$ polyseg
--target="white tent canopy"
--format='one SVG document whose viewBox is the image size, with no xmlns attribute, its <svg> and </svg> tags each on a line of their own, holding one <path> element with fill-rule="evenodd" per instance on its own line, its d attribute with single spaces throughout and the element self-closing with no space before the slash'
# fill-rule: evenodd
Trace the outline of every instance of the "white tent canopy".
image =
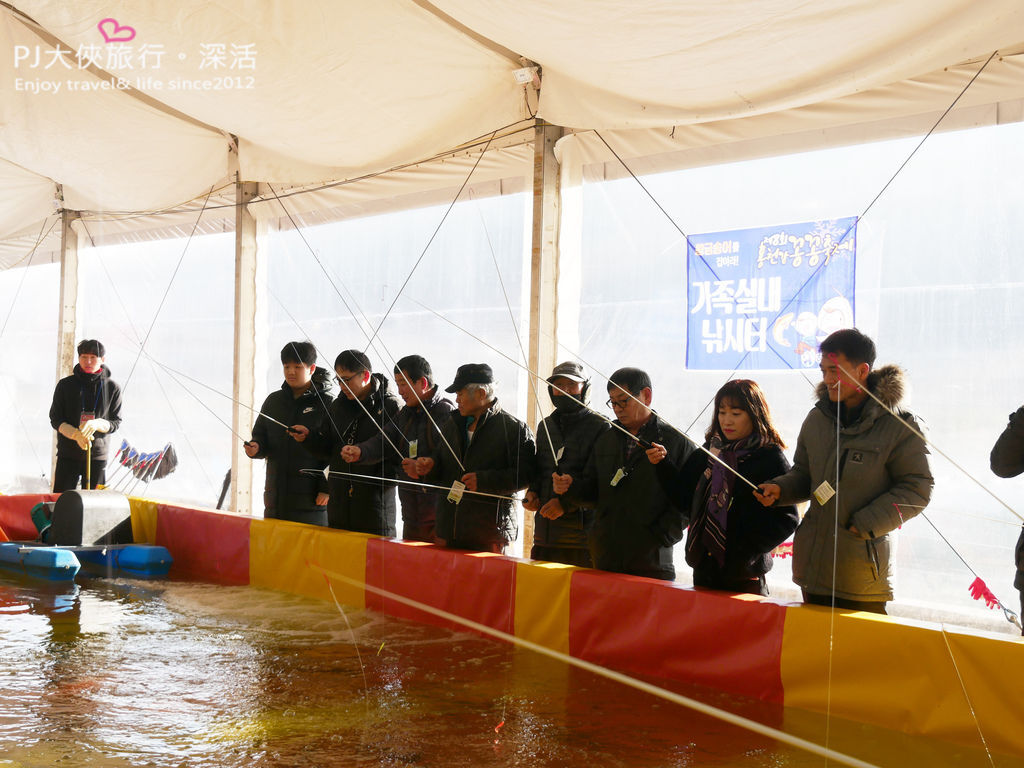
<svg viewBox="0 0 1024 768">
<path fill-rule="evenodd" d="M 1019 99 L 1024 98 L 1024 5 L 1017 0 L 874 0 L 738 0 L 731 2 L 524 0 L 514 3 L 473 0 L 305 0 L 76 1 L 26 0 L 0 5 L 0 89 L 0 265 L 19 264 L 58 208 L 97 212 L 153 212 L 179 206 L 232 179 L 235 166 L 243 180 L 290 186 L 354 179 L 414 163 L 388 179 L 347 184 L 339 204 L 405 195 L 425 187 L 457 187 L 469 167 L 467 155 L 480 149 L 495 130 L 495 154 L 474 181 L 524 175 L 531 157 L 513 146 L 531 140 L 532 115 L 576 131 L 598 130 L 628 157 L 712 147 L 719 162 L 737 142 L 795 135 L 812 144 L 823 131 L 857 126 L 863 141 L 881 121 L 925 115 L 912 129 L 922 133 L 985 64 L 983 72 L 957 107 L 1001 104 L 1019 120 Z M 517 83 L 513 73 L 526 64 L 541 67 L 541 89 Z M 581 156 L 596 163 L 610 158 L 601 143 L 582 135 Z M 144 217 L 121 221 L 115 231 L 152 226 Z"/>
</svg>

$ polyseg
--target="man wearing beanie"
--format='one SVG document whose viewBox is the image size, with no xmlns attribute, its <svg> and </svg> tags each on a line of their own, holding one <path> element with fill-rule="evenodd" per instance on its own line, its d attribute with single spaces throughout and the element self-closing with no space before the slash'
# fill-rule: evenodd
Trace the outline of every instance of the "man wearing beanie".
<svg viewBox="0 0 1024 768">
<path fill-rule="evenodd" d="M 105 482 L 108 436 L 120 426 L 121 396 L 120 387 L 110 377 L 110 370 L 105 364 L 105 348 L 98 340 L 87 339 L 80 342 L 77 348 L 79 360 L 72 375 L 62 378 L 56 385 L 49 414 L 51 424 L 58 433 L 57 444 L 57 458 L 53 481 L 53 492 L 58 493 L 75 488 L 81 478 L 82 486 L 86 486 L 86 456 L 91 444 L 91 466 L 88 472 L 91 487 L 95 488 Z"/>
<path fill-rule="evenodd" d="M 556 365 L 547 381 L 549 394 L 555 410 L 541 422 L 537 436 L 537 469 L 523 503 L 524 508 L 535 513 L 534 545 L 530 553 L 532 559 L 559 562 L 582 567 L 593 567 L 587 537 L 593 522 L 594 510 L 561 498 L 553 492 L 552 479 L 554 472 L 577 476 L 582 472 L 599 437 L 610 428 L 608 420 L 588 408 L 589 381 L 581 365 L 575 362 L 564 362 Z"/>
</svg>

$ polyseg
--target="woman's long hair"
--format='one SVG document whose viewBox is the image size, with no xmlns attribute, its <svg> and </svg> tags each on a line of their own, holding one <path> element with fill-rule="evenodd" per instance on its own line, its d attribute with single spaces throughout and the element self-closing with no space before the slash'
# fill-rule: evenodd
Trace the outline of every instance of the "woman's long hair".
<svg viewBox="0 0 1024 768">
<path fill-rule="evenodd" d="M 774 445 L 784 449 L 785 444 L 772 421 L 769 408 L 762 391 L 754 380 L 736 379 L 728 382 L 719 389 L 715 397 L 712 423 L 706 433 L 706 440 L 709 441 L 716 436 L 726 443 L 726 437 L 721 433 L 718 417 L 718 412 L 723 401 L 746 412 L 753 422 L 754 430 L 760 437 L 763 445 Z"/>
</svg>

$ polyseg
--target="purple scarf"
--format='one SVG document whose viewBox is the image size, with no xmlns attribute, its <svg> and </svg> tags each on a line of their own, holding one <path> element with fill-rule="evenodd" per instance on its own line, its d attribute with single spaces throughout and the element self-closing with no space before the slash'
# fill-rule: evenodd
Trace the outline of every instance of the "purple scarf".
<svg viewBox="0 0 1024 768">
<path fill-rule="evenodd" d="M 726 535 L 728 524 L 728 513 L 731 506 L 736 474 L 709 457 L 704 474 L 707 485 L 706 503 L 703 528 L 700 539 L 702 544 L 721 567 L 725 565 Z M 732 469 L 737 471 L 740 460 L 761 446 L 762 441 L 759 435 L 755 432 L 739 441 L 723 443 L 718 435 L 712 438 L 710 447 L 720 449 L 718 458 Z"/>
</svg>

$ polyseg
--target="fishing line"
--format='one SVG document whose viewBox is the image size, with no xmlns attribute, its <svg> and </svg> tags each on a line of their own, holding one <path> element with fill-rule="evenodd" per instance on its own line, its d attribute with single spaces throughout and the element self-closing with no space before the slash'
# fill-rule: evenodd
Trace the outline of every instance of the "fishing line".
<svg viewBox="0 0 1024 768">
<path fill-rule="evenodd" d="M 146 358 L 167 372 L 179 376 L 196 384 L 230 401 L 247 409 L 273 423 L 282 427 L 290 433 L 293 427 L 275 419 L 256 408 L 243 403 L 213 387 L 188 375 L 162 363 L 154 358 L 147 352 L 144 352 Z"/>
<path fill-rule="evenodd" d="M 924 507 L 919 507 L 920 511 L 919 514 L 924 518 L 940 537 L 949 547 L 960 561 L 976 579 L 976 581 L 983 581 L 980 576 L 961 554 L 934 523 L 924 511 Z M 993 593 L 989 593 L 1002 611 L 1007 622 L 1016 626 L 1018 630 L 1022 630 L 1020 618 L 1000 600 Z M 903 506 L 914 506 L 896 504 L 898 509 Z"/>
<path fill-rule="evenodd" d="M 127 388 L 136 367 L 154 327 L 186 254 L 197 229 L 208 202 L 214 190 L 213 185 L 203 202 L 203 206 L 198 215 L 180 256 L 158 305 L 148 329 L 141 343 L 139 352 L 133 364 L 125 383 L 121 388 L 123 394 L 127 392 Z"/>
<path fill-rule="evenodd" d="M 525 369 L 530 375 L 540 378 L 540 376 L 531 369 L 498 349 L 467 329 L 463 328 L 447 317 L 414 298 L 406 297 L 408 299 L 476 340 L 516 366 Z M 605 420 L 608 424 L 621 432 L 645 448 L 650 448 L 650 444 L 631 433 L 623 427 L 566 392 L 555 386 L 551 385 L 556 390 L 568 396 Z"/>
<path fill-rule="evenodd" d="M 865 208 L 855 221 L 834 244 L 827 257 L 814 269 L 797 289 L 793 296 L 772 319 L 772 325 L 787 310 L 813 278 L 826 266 L 830 263 L 832 257 L 844 241 L 891 185 L 946 117 L 997 54 L 997 49 L 987 59 L 938 118 L 924 136 Z M 594 132 L 624 168 L 650 198 L 669 221 L 686 239 L 688 250 L 690 247 L 689 238 L 655 198 L 626 163 L 596 130 Z M 749 349 L 740 358 L 727 380 L 731 380 L 750 353 Z M 688 432 L 713 402 L 713 398 L 697 415 L 687 428 Z M 715 274 L 709 264 L 701 257 L 708 269 Z"/>
<path fill-rule="evenodd" d="M 376 337 L 384 323 L 408 284 L 451 211 L 455 205 L 486 152 L 497 132 L 496 129 L 488 139 L 451 203 L 446 210 L 423 250 L 411 269 L 373 333 L 368 342 L 367 349 Z"/>
<path fill-rule="evenodd" d="M 167 372 L 171 379 L 176 383 L 187 393 L 191 396 L 210 413 L 213 417 L 227 428 L 235 436 L 244 443 L 249 442 L 236 432 L 233 427 L 226 422 L 219 416 L 203 401 L 193 392 L 182 384 L 175 374 L 168 369 Z"/>
<path fill-rule="evenodd" d="M 479 215 L 484 233 L 506 305 L 511 323 L 525 364 L 529 365 L 529 358 L 523 344 L 521 335 L 511 305 L 484 216 L 478 201 L 474 201 Z M 543 415 L 540 398 L 537 389 L 536 382 L 533 376 L 527 377 L 535 398 L 536 415 L 541 417 L 538 423 L 538 430 L 543 420 Z M 549 430 L 544 429 L 556 470 L 558 467 L 558 455 L 553 444 Z M 472 192 L 469 197 L 472 201 Z"/>
<path fill-rule="evenodd" d="M 28 260 L 23 273 L 16 289 L 2 327 L 0 327 L 0 340 L 2 340 L 4 334 L 27 276 L 28 269 L 31 265 L 34 255 L 40 244 L 54 227 L 58 220 L 56 218 L 51 225 L 50 229 L 43 233 L 43 228 L 46 222 L 44 219 L 41 225 L 39 234 L 34 245 L 26 256 L 21 259 L 27 258 Z M 6 268 L 9 269 L 15 268 L 20 261 Z"/>
<path fill-rule="evenodd" d="M 364 685 L 365 699 L 365 706 L 368 714 L 369 712 L 369 688 L 365 672 L 365 669 L 355 634 L 347 615 L 336 596 L 331 580 L 325 572 L 324 577 L 333 601 L 338 609 L 344 620 L 351 636 L 353 646 L 356 652 Z"/>
<path fill-rule="evenodd" d="M 831 585 L 831 606 L 830 614 L 827 683 L 825 733 L 825 747 L 830 743 L 831 712 L 836 608 L 836 586 L 838 555 L 839 517 L 841 453 L 841 410 L 838 404 L 842 401 L 840 377 L 837 383 L 837 399 L 835 425 L 835 471 L 833 549 Z"/>
<path fill-rule="evenodd" d="M 704 264 L 716 279 L 720 279 L 718 274 L 702 254 L 698 253 L 693 247 L 689 236 L 653 195 L 639 178 L 597 130 L 592 131 L 640 187 L 669 222 L 683 237 L 687 254 L 692 250 Z"/>
<path fill-rule="evenodd" d="M 602 666 L 580 659 L 533 642 L 389 591 L 351 578 L 307 560 L 308 566 L 326 577 L 369 592 L 496 639 L 521 647 L 651 695 L 799 749 L 857 768 L 879 768 L 873 764 L 839 752 L 741 716 Z"/>
<path fill-rule="evenodd" d="M 58 219 L 52 223 L 50 229 L 43 233 L 43 229 L 46 223 L 44 218 L 35 243 L 26 257 L 21 257 L 28 259 L 16 289 L 2 327 L 0 327 L 0 341 L 2 339 L 19 297 L 36 251 L 39 245 L 52 230 Z M 16 409 L 17 417 L 31 451 L 40 470 L 40 477 L 45 477 L 46 471 L 42 461 L 38 454 L 20 409 Z M 16 400 L 12 391 L 10 384 L 5 376 L 3 380 L 12 403 Z M 12 265 L 9 269 L 17 265 Z"/>
<path fill-rule="evenodd" d="M 0 341 L 2 339 L 25 281 L 35 253 L 41 243 L 57 223 L 57 218 L 44 234 L 43 230 L 46 222 L 44 218 L 39 233 L 35 243 L 28 254 L 13 265 L 6 269 L 13 269 L 21 260 L 28 259 L 11 302 L 8 312 L 0 331 Z M 16 408 L 18 421 L 25 435 L 26 441 L 40 470 L 40 477 L 45 479 L 46 469 L 36 449 L 21 410 Z M 4 384 L 12 403 L 16 400 L 9 382 L 4 378 Z"/>
<path fill-rule="evenodd" d="M 435 420 L 429 410 L 423 402 L 419 395 L 411 385 L 409 381 L 411 391 L 425 414 L 451 453 L 453 457 L 465 473 L 465 468 L 461 460 L 448 441 L 440 427 Z M 339 277 L 338 280 L 342 287 L 349 295 L 368 327 L 372 327 L 372 325 L 359 305 L 351 291 Z M 288 310 L 284 303 L 271 291 L 271 294 L 280 305 L 286 314 L 299 329 L 308 339 L 312 337 L 304 331 L 298 321 Z M 385 344 L 382 337 L 378 337 L 377 341 L 385 352 L 386 358 L 391 360 L 392 369 L 397 368 L 397 361 Z M 363 329 L 362 325 L 349 306 L 347 302 L 339 295 L 348 310 L 362 333 L 369 338 L 369 334 Z M 412 442 L 404 433 L 399 426 L 389 414 L 384 413 L 388 416 L 389 421 L 396 427 L 398 434 L 409 442 Z M 299 233 L 314 259 L 320 263 L 319 258 L 306 239 Z M 341 434 L 328 411 L 328 415 L 335 430 L 340 438 Z M 300 225 L 289 215 L 293 225 L 298 232 Z M 401 459 L 406 458 L 402 452 L 395 449 Z M 337 288 L 334 284 L 329 275 L 327 276 L 337 293 Z M 288 213 L 283 203 L 278 199 L 283 209 Z M 321 264 L 321 269 L 327 274 L 326 268 Z M 323 356 L 319 349 L 316 351 Z M 373 351 L 377 351 L 376 346 Z M 404 376 L 404 372 L 401 374 Z"/>
<path fill-rule="evenodd" d="M 475 339 L 499 355 L 538 379 L 542 378 L 538 374 L 528 367 L 502 352 L 467 329 L 460 326 L 439 312 L 412 297 L 406 298 Z M 651 449 L 652 445 L 627 430 L 617 422 L 610 419 L 587 404 L 580 401 L 569 393 L 554 385 L 549 383 L 552 388 L 579 403 L 585 408 L 606 421 L 609 425 L 628 437 L 645 449 Z M 691 440 L 695 447 L 726 468 L 753 489 L 758 490 L 757 486 L 732 467 L 704 447 L 701 443 Z M 642 404 L 636 397 L 627 392 L 631 398 Z M 598 370 L 592 369 L 597 374 L 603 376 Z M 670 426 L 669 422 L 664 422 Z"/>
<path fill-rule="evenodd" d="M 452 488 L 424 482 L 400 480 L 396 478 L 384 478 L 376 476 L 328 470 L 328 475 L 340 475 L 346 477 L 370 480 L 377 484 L 395 483 L 450 492 Z M 472 491 L 467 488 L 462 492 L 512 502 L 518 500 L 514 497 L 480 491 Z M 301 469 L 302 473 L 322 474 L 322 470 L 308 469 Z"/>
<path fill-rule="evenodd" d="M 986 491 L 1017 517 L 1024 520 L 1021 516 L 958 464 L 927 439 L 922 432 L 914 427 L 898 413 L 887 405 L 872 392 L 869 386 L 864 386 L 857 389 L 866 394 L 888 413 L 898 420 L 904 427 L 945 458 L 958 469 Z M 941 532 L 923 511 L 926 507 L 922 505 L 903 504 L 893 502 L 902 521 L 902 508 L 916 509 L 948 546 L 965 567 L 974 575 L 976 580 L 984 583 L 980 576 L 969 564 L 956 548 Z M 1021 625 L 1019 617 L 992 593 L 992 595 L 1007 621 L 1020 629 Z M 838 370 L 851 380 L 856 381 L 856 375 L 839 363 L 834 354 L 829 356 L 831 362 L 835 364 Z M 837 462 L 839 454 L 839 411 L 837 407 Z M 839 478 L 837 465 L 836 488 L 836 496 L 838 499 L 839 487 Z M 837 385 L 841 390 L 842 378 L 838 379 Z M 985 518 L 1011 524 L 1007 521 Z M 836 578 L 833 574 L 833 589 Z M 838 514 L 836 523 L 838 526 Z"/>
<path fill-rule="evenodd" d="M 200 457 L 175 409 L 154 362 L 147 355 L 154 374 L 154 378 L 167 404 L 169 410 L 181 434 L 192 453 L 200 470 L 210 487 L 212 492 L 216 493 L 216 487 L 206 471 L 204 462 Z M 128 310 L 102 257 L 98 253 L 96 257 L 107 279 L 106 285 L 110 287 L 116 299 L 135 338 L 130 337 L 119 328 L 117 330 L 133 345 L 139 346 L 141 338 Z M 84 220 L 83 227 L 90 238 L 90 242 L 94 241 Z"/>
<path fill-rule="evenodd" d="M 974 720 L 978 733 L 980 739 L 991 766 L 995 768 L 995 763 L 987 742 L 983 734 L 979 719 L 967 690 L 965 683 L 955 659 L 947 634 L 944 624 L 940 624 L 940 630 L 963 693 L 968 709 Z"/>
<path fill-rule="evenodd" d="M 359 329 L 369 340 L 366 349 L 370 349 L 373 345 L 374 339 L 363 328 L 352 307 L 342 294 L 334 280 L 311 245 L 306 238 L 303 230 L 287 208 L 277 195 L 272 186 L 268 184 L 268 187 L 274 195 L 291 222 L 295 231 L 307 248 L 317 264 L 326 277 Z M 376 425 L 384 438 L 392 448 L 400 457 L 405 458 L 404 454 L 400 451 L 388 437 L 382 425 L 377 422 L 362 402 L 357 398 L 353 398 L 360 406 L 370 419 L 372 423 Z M 349 295 L 368 327 L 372 327 L 372 325 L 361 308 L 356 301 L 354 295 L 347 287 L 343 281 L 338 276 L 338 281 Z M 424 411 L 440 434 L 440 429 L 427 409 L 424 406 Z M 392 364 L 396 365 L 394 360 L 381 339 L 380 343 L 388 357 L 392 359 Z M 386 409 L 381 408 L 383 412 L 394 426 L 398 427 L 391 415 L 387 413 Z M 286 313 L 301 331 L 303 331 L 297 320 L 285 309 Z M 339 438 L 342 436 L 332 418 L 332 424 Z M 461 467 L 461 462 L 456 454 L 452 451 L 453 455 Z M 285 304 L 279 299 L 275 296 L 275 298 L 283 308 Z M 399 428 L 398 433 L 404 438 L 408 440 Z M 416 397 L 422 406 L 422 402 L 417 393 Z M 382 460 L 381 467 L 383 477 L 384 465 Z M 447 446 L 449 442 L 442 436 Z M 339 394 L 344 397 L 344 390 Z M 340 385 L 347 389 L 347 385 Z M 375 346 L 373 351 L 377 351 Z M 449 450 L 452 450 L 449 444 Z"/>
<path fill-rule="evenodd" d="M 1024 517 L 998 496 L 931 441 L 925 437 L 923 433 L 909 423 L 893 409 L 886 405 L 868 387 L 860 387 L 868 396 L 881 406 L 884 410 L 895 418 L 906 428 L 925 443 L 929 447 L 948 461 L 989 495 L 1021 521 L 1024 522 Z M 838 361 L 833 359 L 833 361 L 840 370 L 856 380 L 849 370 L 842 366 Z"/>
</svg>

